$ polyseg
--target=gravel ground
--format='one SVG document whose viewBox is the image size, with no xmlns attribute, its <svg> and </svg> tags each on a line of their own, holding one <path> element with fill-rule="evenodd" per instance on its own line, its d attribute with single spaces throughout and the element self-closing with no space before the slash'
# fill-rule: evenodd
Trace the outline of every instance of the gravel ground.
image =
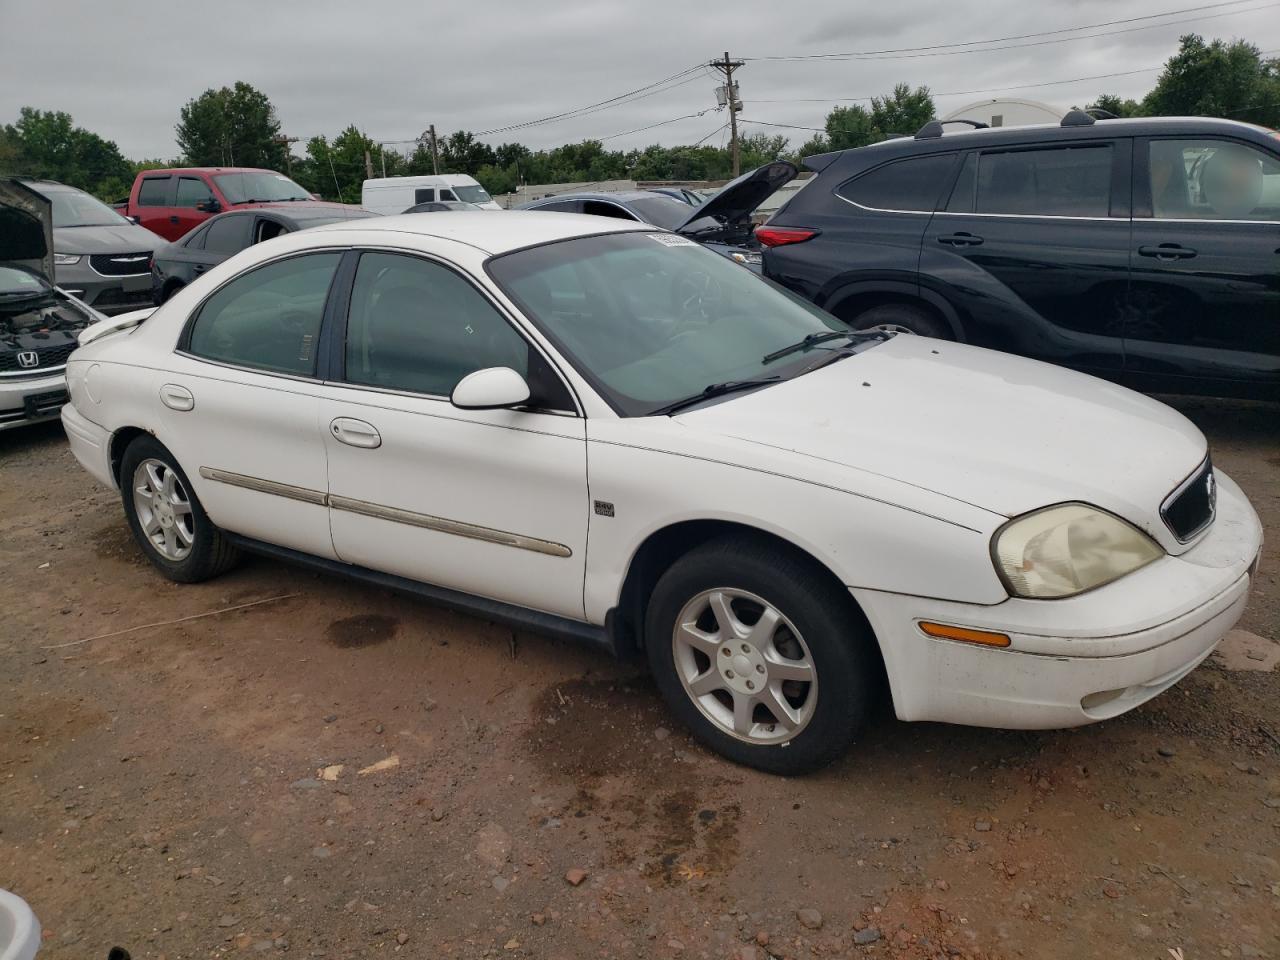
<svg viewBox="0 0 1280 960">
<path fill-rule="evenodd" d="M 78 470 L 56 425 L 0 435 L 0 883 L 28 899 L 46 927 L 43 957 L 103 959 L 114 944 L 143 959 L 245 955 L 598 958 L 1097 957 L 1151 958 L 1280 957 L 1280 669 L 1280 566 L 1271 550 L 1227 660 L 1216 655 L 1170 692 L 1121 719 L 1068 732 L 1005 732 L 897 722 L 886 709 L 846 759 L 818 775 L 787 781 L 729 765 L 694 745 L 667 715 L 639 665 L 616 663 L 570 644 L 529 637 L 386 592 L 252 558 L 218 581 L 182 587 L 160 579 L 131 543 L 117 499 Z M 1177 399 L 1213 442 L 1215 461 L 1242 485 L 1263 517 L 1272 544 L 1280 538 L 1280 407 Z M 82 642 L 97 635 L 270 598 L 284 598 L 207 618 Z"/>
</svg>

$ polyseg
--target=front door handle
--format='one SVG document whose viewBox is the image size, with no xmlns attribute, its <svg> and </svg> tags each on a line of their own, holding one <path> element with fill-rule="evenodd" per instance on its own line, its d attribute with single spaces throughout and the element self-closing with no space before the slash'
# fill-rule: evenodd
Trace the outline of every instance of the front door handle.
<svg viewBox="0 0 1280 960">
<path fill-rule="evenodd" d="M 159 392 L 162 403 L 167 407 L 175 411 L 184 412 L 192 410 L 195 404 L 194 396 L 186 387 L 171 383 L 162 385 Z"/>
<path fill-rule="evenodd" d="M 175 215 L 171 215 L 168 219 L 171 224 L 175 224 L 179 223 L 179 217 Z"/>
<path fill-rule="evenodd" d="M 1198 252 L 1175 243 L 1165 243 L 1157 245 L 1144 245 L 1139 248 L 1139 254 L 1146 257 L 1152 257 L 1162 261 L 1171 261 L 1194 258 Z"/>
<path fill-rule="evenodd" d="M 366 422 L 351 418 L 342 417 L 334 419 L 331 423 L 331 433 L 339 442 L 356 447 L 371 449 L 378 448 L 381 444 L 381 436 L 374 426 Z"/>
<path fill-rule="evenodd" d="M 194 264 L 193 267 L 193 272 L 198 274 L 203 272 L 206 269 L 204 264 Z"/>
<path fill-rule="evenodd" d="M 941 236 L 937 238 L 938 242 L 946 245 L 950 245 L 958 247 L 967 246 L 975 246 L 984 243 L 983 238 L 966 232 L 959 232 L 954 234 Z"/>
</svg>

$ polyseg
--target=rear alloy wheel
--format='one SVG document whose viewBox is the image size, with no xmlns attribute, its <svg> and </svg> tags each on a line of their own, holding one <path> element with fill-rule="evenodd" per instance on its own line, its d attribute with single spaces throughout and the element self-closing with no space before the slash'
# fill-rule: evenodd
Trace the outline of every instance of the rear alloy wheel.
<svg viewBox="0 0 1280 960">
<path fill-rule="evenodd" d="M 955 339 L 947 325 L 927 310 L 909 304 L 887 303 L 870 309 L 856 316 L 851 325 L 857 330 L 880 330 L 896 333 L 912 334 L 942 339 Z"/>
<path fill-rule="evenodd" d="M 863 722 L 879 673 L 871 633 L 848 593 L 809 557 L 747 536 L 735 536 L 701 545 L 675 562 L 656 583 L 646 616 L 645 646 L 655 679 L 669 706 L 702 742 L 731 760 L 774 773 L 803 773 L 832 761 L 847 749 Z"/>
<path fill-rule="evenodd" d="M 128 445 L 122 459 L 120 473 L 122 501 L 132 533 L 150 561 L 171 580 L 188 583 L 206 580 L 229 569 L 238 558 L 238 551 L 204 511 L 187 478 L 170 452 L 152 436 L 140 436 Z"/>
</svg>

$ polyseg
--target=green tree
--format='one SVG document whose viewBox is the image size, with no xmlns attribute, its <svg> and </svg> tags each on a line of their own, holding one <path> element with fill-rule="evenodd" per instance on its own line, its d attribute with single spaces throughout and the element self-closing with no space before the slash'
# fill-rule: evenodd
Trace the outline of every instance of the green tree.
<svg viewBox="0 0 1280 960">
<path fill-rule="evenodd" d="M 176 133 L 178 145 L 189 164 L 205 166 L 248 166 L 279 170 L 285 168 L 285 145 L 279 140 L 280 124 L 273 106 L 265 94 L 246 83 L 237 81 L 234 86 L 207 90 L 181 107 Z"/>
<path fill-rule="evenodd" d="M 16 122 L 0 129 L 0 168 L 12 173 L 56 180 L 107 197 L 118 196 L 120 182 L 132 182 L 132 165 L 121 153 L 116 144 L 73 124 L 70 114 L 59 111 L 42 111 L 23 106 Z"/>
<path fill-rule="evenodd" d="M 1142 115 L 1142 106 L 1137 100 L 1123 98 L 1117 95 L 1109 94 L 1102 94 L 1087 109 L 1096 109 L 1105 111 L 1117 117 L 1134 117 Z"/>
<path fill-rule="evenodd" d="M 826 138 L 815 137 L 801 148 L 802 155 L 863 146 L 883 140 L 892 135 L 913 134 L 935 116 L 935 107 L 929 89 L 925 87 L 911 88 L 907 83 L 898 83 L 890 94 L 882 97 L 873 97 L 868 108 L 859 104 L 835 107 L 826 118 Z"/>
<path fill-rule="evenodd" d="M 473 174 L 485 165 L 495 163 L 496 158 L 493 150 L 489 145 L 475 139 L 474 135 L 467 131 L 458 131 L 453 133 L 438 144 L 441 172 Z"/>
<path fill-rule="evenodd" d="M 1216 39 L 1208 43 L 1199 35 L 1189 34 L 1181 38 L 1178 52 L 1168 60 L 1154 88 L 1142 102 L 1142 112 L 1148 115 L 1170 115 L 1223 117 L 1273 127 L 1280 126 L 1280 59 L 1263 59 L 1259 48 L 1240 39 L 1229 43 Z"/>
<path fill-rule="evenodd" d="M 365 158 L 367 151 L 374 177 L 389 176 L 400 176 L 412 172 L 410 161 L 395 151 L 386 150 L 352 124 L 330 141 L 324 136 L 313 137 L 306 145 L 306 157 L 294 164 L 294 177 L 301 186 L 328 199 L 349 203 L 359 203 L 367 171 Z"/>
</svg>

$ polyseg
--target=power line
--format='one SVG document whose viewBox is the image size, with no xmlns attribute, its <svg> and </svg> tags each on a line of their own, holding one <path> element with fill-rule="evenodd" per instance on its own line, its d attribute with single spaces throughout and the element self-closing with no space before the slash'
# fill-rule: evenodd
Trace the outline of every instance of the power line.
<svg viewBox="0 0 1280 960">
<path fill-rule="evenodd" d="M 677 117 L 622 132 L 601 137 L 591 138 L 601 142 L 636 133 L 662 126 L 682 120 L 699 117 L 717 108 L 711 107 L 698 112 Z"/>
<path fill-rule="evenodd" d="M 1223 2 L 1171 10 L 1148 15 L 1087 24 L 1047 31 L 976 40 L 921 46 L 841 53 L 777 56 L 743 57 L 747 60 L 809 60 L 880 56 L 890 54 L 925 52 L 961 47 L 967 47 L 1052 36 L 1109 26 L 1123 25 L 1189 13 L 1242 5 L 1254 0 L 1225 0 Z"/>
<path fill-rule="evenodd" d="M 641 99 L 640 94 L 646 94 L 647 91 L 658 92 L 655 88 L 660 88 L 675 81 L 702 70 L 704 65 L 700 63 L 694 66 L 662 79 L 619 95 L 588 105 L 548 116 L 478 132 L 476 136 L 490 135 L 573 117 L 616 105 L 631 98 Z"/>
</svg>

